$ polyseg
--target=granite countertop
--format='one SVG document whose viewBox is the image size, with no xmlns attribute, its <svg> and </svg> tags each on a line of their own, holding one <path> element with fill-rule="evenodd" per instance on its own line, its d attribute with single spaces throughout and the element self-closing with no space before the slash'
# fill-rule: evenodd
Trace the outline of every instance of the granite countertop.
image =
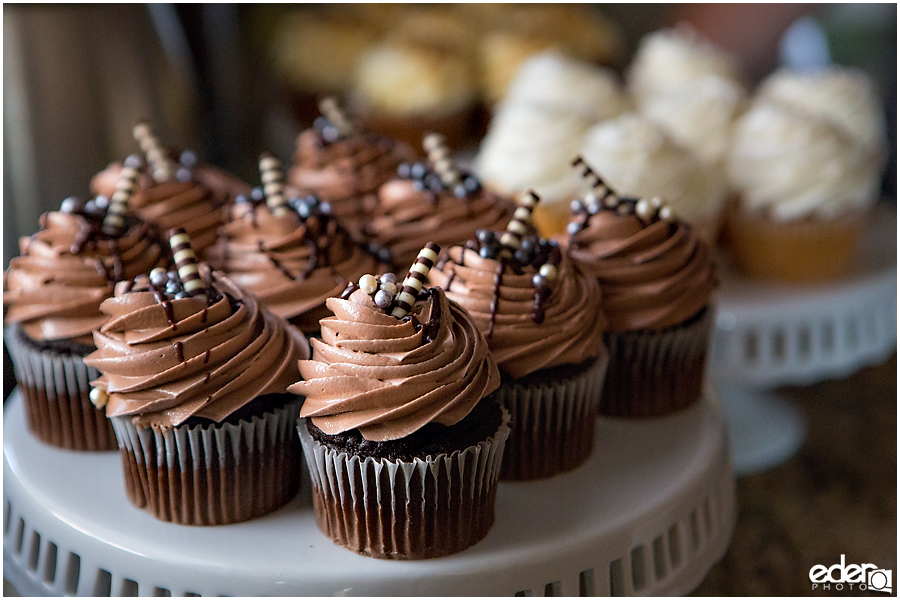
<svg viewBox="0 0 900 600">
<path fill-rule="evenodd" d="M 816 564 L 829 566 L 839 562 L 841 553 L 846 555 L 846 564 L 870 563 L 897 572 L 897 355 L 881 365 L 867 368 L 846 379 L 821 383 L 806 388 L 783 388 L 777 391 L 804 410 L 809 420 L 807 438 L 798 454 L 777 468 L 737 480 L 738 517 L 734 536 L 724 558 L 712 570 L 693 595 L 700 596 L 836 596 L 861 595 L 859 591 L 812 590 L 808 571 Z M 881 592 L 862 592 L 862 595 L 883 596 Z"/>
</svg>

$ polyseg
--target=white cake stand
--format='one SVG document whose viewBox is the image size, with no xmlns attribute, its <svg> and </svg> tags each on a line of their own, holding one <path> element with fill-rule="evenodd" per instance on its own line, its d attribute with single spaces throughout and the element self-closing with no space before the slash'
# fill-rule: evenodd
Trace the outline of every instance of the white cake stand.
<svg viewBox="0 0 900 600">
<path fill-rule="evenodd" d="M 897 342 L 897 264 L 896 259 L 897 215 L 894 206 L 881 205 L 875 210 L 862 242 L 853 275 L 840 281 L 817 285 L 784 285 L 747 279 L 737 274 L 726 260 L 719 260 L 722 284 L 720 289 L 717 318 L 709 369 L 721 396 L 731 439 L 733 463 L 737 474 L 748 474 L 776 466 L 794 454 L 805 438 L 806 420 L 802 412 L 782 398 L 767 391 L 782 385 L 807 385 L 828 379 L 845 377 L 866 366 L 883 362 L 895 350 Z"/>
<path fill-rule="evenodd" d="M 683 594 L 695 588 L 726 549 L 735 520 L 734 480 L 729 463 L 723 417 L 710 391 L 699 404 L 679 414 L 651 421 L 598 421 L 596 447 L 587 464 L 569 473 L 542 482 L 501 484 L 497 501 L 495 523 L 485 540 L 459 554 L 423 561 L 388 561 L 362 557 L 336 546 L 316 529 L 308 491 L 272 515 L 243 524 L 211 528 L 179 526 L 160 522 L 129 504 L 124 493 L 118 453 L 87 454 L 55 449 L 40 443 L 26 431 L 21 400 L 15 392 L 6 406 L 4 424 L 4 576 L 24 595 L 175 595 L 477 595 L 566 596 Z"/>
</svg>

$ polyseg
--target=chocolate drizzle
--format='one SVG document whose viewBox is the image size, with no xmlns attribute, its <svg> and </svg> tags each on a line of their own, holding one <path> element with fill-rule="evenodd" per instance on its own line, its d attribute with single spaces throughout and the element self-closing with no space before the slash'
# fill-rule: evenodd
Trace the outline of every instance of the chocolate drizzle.
<svg viewBox="0 0 900 600">
<path fill-rule="evenodd" d="M 176 358 L 180 363 L 184 363 L 183 343 L 179 341 L 175 341 L 173 345 L 176 354 Z"/>
<path fill-rule="evenodd" d="M 346 288 L 342 293 L 340 297 L 343 301 L 349 299 L 352 294 L 360 288 L 355 282 L 350 282 Z"/>
<path fill-rule="evenodd" d="M 434 340 L 440 329 L 441 313 L 441 305 L 438 297 L 437 297 L 433 288 L 429 288 L 427 291 L 427 296 L 429 296 L 433 299 L 432 308 L 432 312 L 427 325 L 424 327 L 423 334 L 423 342 L 428 343 Z"/>
<path fill-rule="evenodd" d="M 500 289 L 502 285 L 502 278 L 505 267 L 505 262 L 500 260 L 495 277 L 492 298 L 490 306 L 488 329 L 485 338 L 490 339 L 493 333 L 495 321 L 499 306 Z"/>
<path fill-rule="evenodd" d="M 207 364 L 209 362 L 211 353 L 210 349 L 206 349 L 204 353 L 203 364 Z"/>
</svg>

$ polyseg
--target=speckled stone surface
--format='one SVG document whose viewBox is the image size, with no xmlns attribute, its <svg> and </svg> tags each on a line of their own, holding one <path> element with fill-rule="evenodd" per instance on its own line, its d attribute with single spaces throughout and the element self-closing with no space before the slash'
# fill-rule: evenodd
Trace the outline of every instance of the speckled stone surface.
<svg viewBox="0 0 900 600">
<path fill-rule="evenodd" d="M 846 379 L 821 383 L 810 387 L 778 390 L 805 411 L 809 420 L 807 439 L 797 456 L 774 469 L 737 480 L 738 516 L 733 540 L 723 560 L 715 566 L 693 595 L 700 596 L 887 596 L 883 593 L 851 591 L 846 585 L 843 591 L 812 589 L 808 571 L 817 563 L 828 566 L 838 563 L 841 554 L 846 554 L 846 564 L 871 563 L 894 572 L 895 596 L 897 585 L 897 355 L 881 365 L 865 369 Z"/>
</svg>

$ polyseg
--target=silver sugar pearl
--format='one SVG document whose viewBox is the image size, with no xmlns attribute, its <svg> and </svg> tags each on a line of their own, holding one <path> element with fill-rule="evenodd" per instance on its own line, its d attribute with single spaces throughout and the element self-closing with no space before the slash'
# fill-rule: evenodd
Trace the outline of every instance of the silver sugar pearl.
<svg viewBox="0 0 900 600">
<path fill-rule="evenodd" d="M 191 296 L 187 293 L 182 291 L 183 292 L 179 292 L 174 295 L 174 299 L 178 300 L 179 299 L 183 299 L 188 298 Z"/>
<path fill-rule="evenodd" d="M 183 290 L 182 289 L 181 285 L 174 281 L 170 281 L 166 284 L 165 293 L 168 294 L 175 294 Z"/>
<path fill-rule="evenodd" d="M 465 198 L 468 192 L 464 184 L 460 184 L 454 187 L 453 192 L 455 197 L 460 199 Z"/>
<path fill-rule="evenodd" d="M 181 154 L 179 158 L 179 162 L 185 167 L 190 168 L 194 167 L 197 163 L 197 158 L 193 151 L 189 150 L 184 150 Z"/>
<path fill-rule="evenodd" d="M 585 203 L 580 200 L 576 199 L 571 201 L 570 206 L 570 210 L 573 212 L 581 212 L 585 210 Z"/>
<path fill-rule="evenodd" d="M 73 213 L 78 212 L 84 209 L 85 204 L 82 200 L 74 196 L 64 199 L 60 206 L 60 211 L 67 213 Z"/>
<path fill-rule="evenodd" d="M 575 221 L 571 221 L 573 222 L 568 223 L 567 228 L 566 228 L 569 235 L 574 235 L 581 230 L 581 224 Z"/>
<path fill-rule="evenodd" d="M 192 171 L 188 168 L 182 167 L 177 170 L 176 175 L 176 180 L 180 182 L 189 182 L 192 178 Z"/>
<path fill-rule="evenodd" d="M 397 284 L 392 282 L 387 281 L 381 283 L 381 290 L 386 293 L 393 297 L 397 294 L 398 290 Z"/>
<path fill-rule="evenodd" d="M 539 274 L 535 274 L 532 279 L 533 285 L 536 287 L 548 287 L 549 283 L 545 277 Z"/>
<path fill-rule="evenodd" d="M 381 274 L 380 281 L 383 287 L 385 283 L 398 284 L 398 278 L 393 272 L 389 272 L 382 275 Z"/>
<path fill-rule="evenodd" d="M 167 276 L 170 281 L 179 281 L 179 277 L 177 271 L 171 270 L 167 272 Z"/>
<path fill-rule="evenodd" d="M 330 215 L 332 212 L 332 205 L 328 202 L 322 202 L 319 206 L 319 212 L 323 215 Z"/>
<path fill-rule="evenodd" d="M 159 286 L 167 284 L 169 280 L 168 275 L 165 269 L 158 267 L 151 270 L 149 274 L 150 281 L 154 285 Z"/>
<path fill-rule="evenodd" d="M 380 308 L 385 309 L 389 307 L 393 301 L 393 295 L 383 289 L 378 291 L 375 295 L 374 300 L 375 304 Z"/>
<path fill-rule="evenodd" d="M 109 198 L 104 195 L 99 195 L 93 200 L 98 208 L 104 209 L 108 208 L 109 204 Z"/>
</svg>

